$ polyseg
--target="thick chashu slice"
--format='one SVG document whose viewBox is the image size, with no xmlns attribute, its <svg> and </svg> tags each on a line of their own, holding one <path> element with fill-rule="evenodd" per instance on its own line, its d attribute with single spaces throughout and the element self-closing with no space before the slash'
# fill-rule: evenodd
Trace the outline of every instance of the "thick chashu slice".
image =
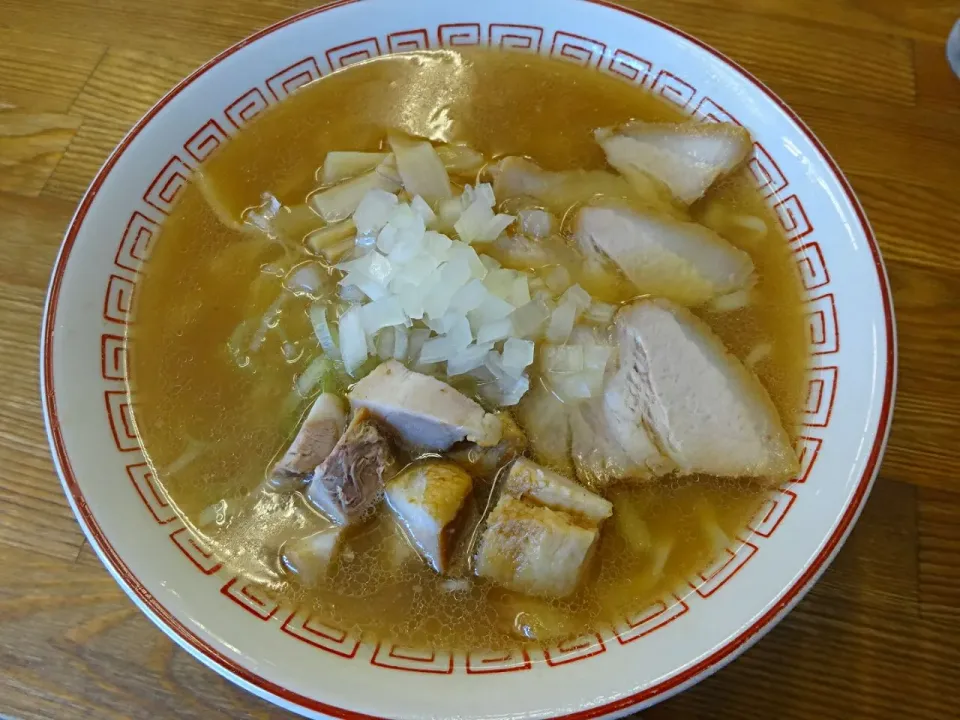
<svg viewBox="0 0 960 720">
<path fill-rule="evenodd" d="M 681 473 L 701 473 L 732 477 L 765 477 L 776 483 L 797 470 L 797 459 L 772 401 L 757 377 L 731 355 L 710 328 L 687 310 L 665 300 L 642 300 L 625 307 L 617 316 L 620 345 L 620 363 L 623 421 L 647 428 Z"/>
<path fill-rule="evenodd" d="M 544 170 L 533 162 L 521 157 L 510 156 L 502 159 L 494 170 L 494 190 L 497 198 L 503 200 L 521 196 L 533 198 L 543 204 L 547 210 L 562 216 L 574 205 L 598 197 L 621 199 L 671 215 L 685 216 L 686 212 L 677 208 L 669 197 L 663 197 L 654 186 L 638 186 L 615 174 L 604 170 L 584 170 L 552 171 Z"/>
<path fill-rule="evenodd" d="M 353 409 L 366 409 L 392 427 L 399 437 L 410 445 L 427 450 L 444 451 L 456 442 L 465 439 L 483 447 L 494 447 L 501 439 L 501 419 L 494 414 L 486 413 L 480 405 L 445 383 L 432 377 L 411 371 L 393 359 L 380 365 L 371 373 L 356 384 L 348 396 Z"/>
<path fill-rule="evenodd" d="M 684 305 L 694 306 L 741 289 L 754 282 L 754 265 L 749 255 L 735 247 L 707 227 L 657 214 L 621 207 L 592 206 L 581 209 L 576 217 L 574 233 L 577 241 L 587 258 L 600 253 L 611 260 L 641 293 L 668 298 Z"/>
<path fill-rule="evenodd" d="M 332 521 L 340 525 L 349 525 L 364 520 L 382 498 L 385 481 L 394 476 L 397 467 L 390 439 L 376 418 L 368 410 L 360 409 L 355 414 L 351 422 L 330 454 L 320 467 L 316 469 L 306 493 L 309 500 Z"/>
<path fill-rule="evenodd" d="M 688 205 L 700 198 L 718 178 L 732 171 L 742 163 L 751 151 L 752 143 L 749 133 L 742 127 L 727 123 L 650 123 L 634 121 L 615 129 L 604 128 L 596 131 L 595 136 L 606 154 L 608 163 L 619 171 L 631 182 L 641 182 L 644 175 L 652 176 L 668 187 L 678 200 Z"/>
<path fill-rule="evenodd" d="M 645 481 L 667 473 L 673 468 L 672 462 L 663 456 L 650 436 L 642 426 L 636 425 L 626 428 L 619 425 L 619 419 L 606 408 L 606 389 L 603 396 L 583 402 L 571 408 L 569 414 L 571 433 L 571 453 L 577 476 L 583 482 L 594 488 L 602 488 L 618 480 Z"/>
<path fill-rule="evenodd" d="M 600 524 L 613 513 L 610 503 L 570 480 L 526 460 L 518 460 L 511 469 L 499 500 L 489 516 L 479 544 L 475 567 L 477 574 L 511 590 L 531 595 L 554 597 L 563 597 L 575 591 L 598 541 Z"/>
<path fill-rule="evenodd" d="M 387 483 L 386 490 L 387 502 L 395 516 L 404 528 L 426 562 L 441 575 L 447 571 L 459 518 L 472 489 L 472 479 L 463 469 L 453 463 L 440 460 L 428 460 L 410 466 Z"/>
<path fill-rule="evenodd" d="M 281 459 L 275 464 L 270 473 L 269 482 L 271 486 L 278 489 L 297 483 L 311 474 L 330 454 L 344 430 L 347 420 L 345 405 L 338 396 L 325 392 L 319 396 L 311 407 L 294 439 Z"/>
</svg>

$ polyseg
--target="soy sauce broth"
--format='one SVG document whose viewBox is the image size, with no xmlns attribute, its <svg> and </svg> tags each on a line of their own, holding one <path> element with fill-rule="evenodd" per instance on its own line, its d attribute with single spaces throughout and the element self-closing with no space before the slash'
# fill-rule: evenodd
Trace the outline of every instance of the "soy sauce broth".
<svg viewBox="0 0 960 720">
<path fill-rule="evenodd" d="M 280 280 L 262 271 L 278 258 L 278 249 L 249 242 L 219 221 L 195 185 L 189 185 L 166 222 L 136 293 L 135 321 L 130 328 L 130 375 L 138 432 L 158 478 L 183 516 L 196 525 L 211 504 L 239 502 L 259 486 L 271 461 L 286 444 L 306 404 L 289 405 L 294 380 L 318 351 L 306 313 L 307 299 L 293 297 L 282 308 L 282 336 L 267 334 L 257 362 L 242 368 L 227 348 L 231 335 L 242 321 L 260 318 L 278 293 Z M 414 646 L 496 647 L 517 645 L 518 629 L 541 639 L 548 633 L 574 634 L 643 607 L 663 593 L 681 587 L 721 549 L 723 538 L 740 537 L 765 496 L 757 483 L 688 476 L 616 488 L 642 516 L 650 550 L 637 554 L 608 520 L 591 571 L 573 597 L 554 602 L 525 598 L 478 581 L 458 590 L 416 560 L 395 568 L 390 524 L 377 520 L 353 534 L 333 576 L 319 588 L 303 587 L 281 569 L 276 558 L 283 539 L 322 524 L 297 494 L 263 496 L 225 528 L 201 529 L 225 567 L 253 579 L 285 604 L 312 606 L 327 623 L 373 638 L 389 638 Z M 686 119 L 681 112 L 661 99 L 620 80 L 564 62 L 525 55 L 481 50 L 391 56 L 354 66 L 317 81 L 255 120 L 202 168 L 221 187 L 224 204 L 236 218 L 269 191 L 285 204 L 296 205 L 316 186 L 315 173 L 328 150 L 377 150 L 388 129 L 395 128 L 439 142 L 465 142 L 488 157 L 524 154 L 546 169 L 605 168 L 604 155 L 592 136 L 593 129 L 634 119 L 663 122 Z M 755 366 L 790 433 L 798 408 L 807 356 L 796 267 L 777 223 L 743 168 L 695 205 L 693 215 L 751 254 L 759 274 L 755 304 L 726 314 L 697 311 L 740 359 L 766 344 L 770 354 Z M 735 218 L 758 217 L 767 227 L 764 237 Z M 479 483 L 474 502 L 482 509 L 484 484 Z"/>
</svg>

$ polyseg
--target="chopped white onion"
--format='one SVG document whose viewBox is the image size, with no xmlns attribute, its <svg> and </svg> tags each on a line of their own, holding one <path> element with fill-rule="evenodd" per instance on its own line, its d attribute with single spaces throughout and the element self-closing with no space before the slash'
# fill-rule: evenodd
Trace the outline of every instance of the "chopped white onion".
<svg viewBox="0 0 960 720">
<path fill-rule="evenodd" d="M 364 330 L 367 335 L 373 335 L 383 328 L 404 324 L 406 319 L 403 309 L 390 297 L 386 297 L 379 300 L 363 305 L 360 311 L 360 315 Z"/>
<path fill-rule="evenodd" d="M 341 356 L 327 319 L 327 311 L 325 306 L 315 304 L 309 308 L 308 313 L 316 336 L 321 347 L 326 355 L 335 360 L 340 360 Z"/>
<path fill-rule="evenodd" d="M 551 317 L 546 332 L 546 337 L 549 342 L 555 344 L 562 344 L 566 342 L 572 331 L 577 312 L 577 306 L 571 302 L 562 302 L 554 311 Z"/>
<path fill-rule="evenodd" d="M 558 265 L 549 268 L 543 276 L 546 286 L 550 291 L 557 295 L 564 292 L 572 283 L 572 279 L 568 270 L 563 265 Z"/>
<path fill-rule="evenodd" d="M 410 204 L 411 208 L 419 214 L 425 224 L 428 226 L 435 222 L 437 217 L 430 205 L 419 195 L 415 195 Z"/>
<path fill-rule="evenodd" d="M 559 304 L 569 303 L 575 306 L 578 314 L 589 307 L 592 301 L 591 296 L 578 284 L 574 284 L 565 291 L 559 300 Z"/>
<path fill-rule="evenodd" d="M 477 332 L 477 343 L 490 343 L 499 341 L 510 337 L 514 332 L 513 324 L 509 318 L 501 319 L 482 325 Z"/>
<path fill-rule="evenodd" d="M 355 306 L 341 316 L 339 322 L 340 348 L 346 370 L 350 375 L 354 375 L 357 370 L 366 360 L 368 356 L 367 338 L 364 331 L 359 307 Z"/>
<path fill-rule="evenodd" d="M 395 350 L 395 332 L 393 327 L 385 327 L 378 332 L 376 341 L 377 355 L 381 360 L 393 359 Z"/>
<path fill-rule="evenodd" d="M 284 284 L 289 290 L 295 294 L 304 293 L 312 297 L 317 297 L 324 284 L 324 278 L 321 273 L 321 269 L 315 262 L 301 265 L 293 270 L 287 277 Z"/>
<path fill-rule="evenodd" d="M 598 324 L 608 324 L 612 321 L 617 308 L 610 304 L 595 301 L 590 304 L 584 314 L 584 318 L 589 321 Z"/>
<path fill-rule="evenodd" d="M 430 329 L 420 328 L 411 331 L 409 339 L 408 363 L 415 365 L 420 363 L 420 357 L 422 348 L 426 341 L 431 335 Z"/>
<path fill-rule="evenodd" d="M 398 325 L 394 327 L 394 338 L 393 357 L 401 362 L 406 360 L 409 347 L 409 336 L 410 332 L 405 325 Z"/>
<path fill-rule="evenodd" d="M 550 316 L 551 311 L 542 298 L 537 298 L 517 309 L 510 316 L 518 337 L 535 338 L 540 334 L 544 325 Z"/>
<path fill-rule="evenodd" d="M 363 197 L 353 215 L 353 220 L 358 233 L 365 234 L 378 232 L 385 226 L 398 205 L 398 199 L 396 195 L 377 188 L 374 188 L 366 193 Z"/>
<path fill-rule="evenodd" d="M 534 342 L 527 340 L 523 340 L 515 338 L 508 338 L 505 343 L 502 354 L 502 363 L 504 368 L 515 377 L 519 377 L 523 372 L 526 367 L 533 363 L 534 357 Z"/>
<path fill-rule="evenodd" d="M 482 343 L 478 344 L 473 344 L 462 350 L 447 362 L 447 374 L 451 377 L 469 372 L 483 365 L 486 355 L 493 349 L 493 345 L 489 343 Z"/>
</svg>

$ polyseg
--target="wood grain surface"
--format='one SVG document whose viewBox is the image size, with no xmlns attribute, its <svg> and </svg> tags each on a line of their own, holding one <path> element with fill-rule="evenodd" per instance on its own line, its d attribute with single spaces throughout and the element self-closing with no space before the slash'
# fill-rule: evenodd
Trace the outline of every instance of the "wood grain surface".
<svg viewBox="0 0 960 720">
<path fill-rule="evenodd" d="M 960 83 L 946 64 L 943 42 L 960 12 L 960 0 L 630 0 L 626 3 L 690 31 L 745 65 L 800 113 L 847 172 L 877 232 L 890 274 L 899 328 L 900 370 L 895 422 L 879 481 L 851 538 L 821 582 L 779 626 L 734 664 L 685 693 L 645 713 L 648 718 L 957 718 L 956 694 L 960 687 L 960 172 Z M 289 716 L 222 680 L 179 649 L 138 612 L 98 562 L 68 509 L 48 455 L 38 396 L 38 335 L 48 275 L 62 235 L 80 196 L 106 155 L 144 111 L 179 79 L 210 56 L 253 31 L 311 5 L 297 0 L 240 0 L 218 5 L 189 0 L 0 0 L 0 389 L 0 717 L 15 719 L 188 718 L 280 718 Z"/>
</svg>

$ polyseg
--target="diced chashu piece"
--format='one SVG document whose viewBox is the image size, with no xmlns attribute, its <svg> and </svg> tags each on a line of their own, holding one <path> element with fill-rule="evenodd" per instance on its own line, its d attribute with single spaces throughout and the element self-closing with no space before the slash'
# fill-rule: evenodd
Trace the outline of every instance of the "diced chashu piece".
<svg viewBox="0 0 960 720">
<path fill-rule="evenodd" d="M 432 377 L 411 371 L 394 359 L 380 365 L 371 373 L 356 384 L 348 396 L 354 409 L 365 408 L 393 428 L 397 435 L 409 445 L 426 450 L 444 451 L 456 442 L 465 439 L 482 447 L 494 447 L 501 439 L 501 419 L 495 415 L 485 412 L 481 406 L 445 383 Z"/>
<path fill-rule="evenodd" d="M 313 475 L 307 493 L 307 498 L 332 521 L 340 525 L 348 525 L 364 520 L 381 499 L 385 482 L 395 474 L 397 468 L 391 441 L 377 419 L 368 410 L 360 409 L 355 414 L 351 422 L 330 454 Z"/>
<path fill-rule="evenodd" d="M 565 597 L 575 590 L 596 547 L 601 523 L 613 513 L 611 504 L 572 481 L 526 460 L 517 461 L 507 477 L 501 497 L 491 513 L 481 539 L 476 559 L 477 574 L 511 590 L 531 595 L 554 597 Z"/>
<path fill-rule="evenodd" d="M 453 463 L 440 460 L 428 460 L 409 467 L 386 484 L 386 495 L 389 506 L 426 562 L 441 575 L 447 571 L 460 516 L 472 488 L 472 479 L 463 469 Z"/>
<path fill-rule="evenodd" d="M 666 185 L 680 201 L 688 205 L 700 198 L 719 177 L 733 171 L 746 159 L 752 148 L 751 136 L 744 128 L 730 123 L 648 123 L 635 121 L 614 129 L 599 129 L 594 135 L 603 148 L 609 163 L 629 180 L 632 175 L 650 175 Z"/>
<path fill-rule="evenodd" d="M 642 300 L 625 307 L 617 316 L 620 345 L 619 383 L 621 422 L 646 428 L 682 474 L 702 473 L 728 477 L 760 477 L 776 483 L 797 471 L 798 462 L 774 405 L 756 376 L 731 355 L 710 328 L 688 311 L 665 300 Z"/>
<path fill-rule="evenodd" d="M 475 476 L 491 478 L 502 467 L 525 451 L 528 445 L 527 437 L 509 414 L 501 412 L 496 414 L 501 419 L 501 439 L 494 447 L 482 447 L 475 443 L 464 442 L 453 446 L 446 456 Z"/>
<path fill-rule="evenodd" d="M 585 207 L 578 214 L 575 226 L 575 237 L 585 255 L 600 253 L 611 260 L 636 287 L 639 292 L 668 298 L 684 305 L 693 306 L 746 287 L 754 282 L 754 265 L 749 255 L 735 247 L 713 231 L 699 224 L 621 207 Z"/>
<path fill-rule="evenodd" d="M 306 584 L 312 584 L 329 574 L 333 567 L 342 545 L 344 531 L 342 527 L 333 526 L 304 537 L 284 543 L 281 553 L 281 559 L 284 567 L 295 574 Z"/>
<path fill-rule="evenodd" d="M 335 395 L 325 392 L 319 396 L 312 406 L 291 444 L 281 459 L 271 470 L 269 482 L 272 487 L 279 488 L 295 484 L 312 474 L 316 469 L 329 455 L 343 433 L 347 420 L 346 410 L 343 401 Z"/>
</svg>

